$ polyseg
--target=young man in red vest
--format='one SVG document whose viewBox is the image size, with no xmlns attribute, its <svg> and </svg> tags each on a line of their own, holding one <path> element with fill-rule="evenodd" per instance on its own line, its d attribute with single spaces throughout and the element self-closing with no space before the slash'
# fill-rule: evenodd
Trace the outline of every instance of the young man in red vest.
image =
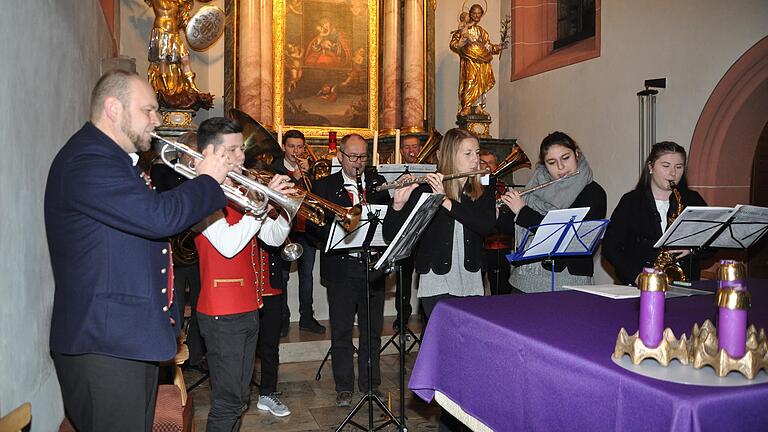
<svg viewBox="0 0 768 432">
<path fill-rule="evenodd" d="M 239 431 L 242 414 L 247 410 L 259 331 L 259 309 L 262 305 L 262 295 L 269 280 L 269 269 L 263 266 L 258 240 L 273 246 L 282 245 L 290 230 L 290 225 L 284 214 L 275 219 L 247 214 L 230 204 L 222 211 L 218 211 L 199 223 L 196 229 L 202 233 L 195 238 L 200 261 L 201 291 L 197 306 L 199 327 L 208 351 L 207 356 L 211 379 L 211 406 L 208 417 L 206 431 Z M 232 120 L 218 117 L 205 120 L 198 129 L 198 147 L 204 152 L 210 145 L 216 150 L 223 147 L 233 169 L 244 164 L 242 125 Z M 296 192 L 287 176 L 276 175 L 267 186 L 277 191 L 288 194 Z"/>
</svg>

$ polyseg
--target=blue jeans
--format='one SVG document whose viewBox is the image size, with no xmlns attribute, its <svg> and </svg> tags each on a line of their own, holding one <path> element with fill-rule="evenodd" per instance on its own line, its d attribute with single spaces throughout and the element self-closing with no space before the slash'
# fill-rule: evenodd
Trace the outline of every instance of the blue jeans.
<svg viewBox="0 0 768 432">
<path fill-rule="evenodd" d="M 308 240 L 305 233 L 291 233 L 291 241 L 303 246 L 303 254 L 297 261 L 297 269 L 299 280 L 299 311 L 301 318 L 308 319 L 313 317 L 313 271 L 317 249 Z M 288 305 L 287 289 L 283 296 L 283 319 L 287 321 L 290 317 L 290 311 Z M 289 279 L 290 269 L 290 263 L 284 266 L 283 273 L 283 277 L 287 285 Z"/>
<path fill-rule="evenodd" d="M 207 432 L 230 431 L 239 431 L 242 414 L 247 410 L 251 391 L 250 385 L 253 373 L 259 330 L 259 318 L 258 311 L 218 316 L 212 316 L 197 312 L 199 327 L 207 348 L 207 357 L 211 380 L 211 402 L 206 428 Z"/>
</svg>

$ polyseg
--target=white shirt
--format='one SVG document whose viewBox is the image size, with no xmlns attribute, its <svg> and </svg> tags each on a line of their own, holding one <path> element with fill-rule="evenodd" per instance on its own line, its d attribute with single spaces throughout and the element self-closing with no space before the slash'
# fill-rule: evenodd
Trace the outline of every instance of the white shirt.
<svg viewBox="0 0 768 432">
<path fill-rule="evenodd" d="M 227 258 L 232 258 L 248 245 L 253 237 L 258 234 L 258 238 L 271 246 L 280 246 L 288 236 L 291 227 L 283 215 L 274 220 L 268 217 L 261 221 L 250 215 L 245 215 L 235 225 L 230 225 L 226 220 L 222 211 L 217 211 L 199 223 L 193 230 L 200 231 L 208 239 L 217 251 Z"/>
<path fill-rule="evenodd" d="M 357 182 L 355 178 L 351 178 L 342 170 L 343 185 L 347 192 L 351 192 L 352 196 L 352 204 L 356 205 L 360 203 L 360 198 L 358 192 Z M 364 189 L 365 181 L 365 177 L 364 172 L 361 177 L 361 181 Z"/>
<path fill-rule="evenodd" d="M 670 205 L 670 200 L 662 200 L 654 199 L 656 205 L 657 211 L 661 217 L 661 224 L 660 222 L 662 233 L 667 230 L 667 215 Z"/>
</svg>

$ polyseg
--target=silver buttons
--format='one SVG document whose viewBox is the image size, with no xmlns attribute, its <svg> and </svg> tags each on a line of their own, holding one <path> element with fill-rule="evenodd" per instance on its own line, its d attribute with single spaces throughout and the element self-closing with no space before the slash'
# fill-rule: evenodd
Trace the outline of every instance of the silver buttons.
<svg viewBox="0 0 768 432">
<path fill-rule="evenodd" d="M 162 268 L 161 270 L 161 274 L 165 274 L 167 273 L 167 269 L 166 268 Z"/>
<path fill-rule="evenodd" d="M 165 312 L 167 312 L 169 308 L 167 307 L 169 306 L 163 306 L 162 310 Z"/>
<path fill-rule="evenodd" d="M 165 249 L 162 249 L 162 254 L 165 255 L 168 253 L 168 249 L 167 248 L 163 248 Z"/>
<path fill-rule="evenodd" d="M 166 292 L 167 294 L 167 288 L 163 288 L 161 291 L 161 293 L 165 294 Z"/>
</svg>

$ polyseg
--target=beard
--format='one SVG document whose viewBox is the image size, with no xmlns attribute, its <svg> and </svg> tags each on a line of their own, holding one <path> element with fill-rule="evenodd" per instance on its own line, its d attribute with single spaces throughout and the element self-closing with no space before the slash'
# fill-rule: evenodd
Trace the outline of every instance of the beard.
<svg viewBox="0 0 768 432">
<path fill-rule="evenodd" d="M 125 116 L 121 121 L 120 127 L 122 131 L 134 146 L 137 151 L 145 152 L 151 148 L 151 139 L 144 139 L 144 134 L 141 132 L 137 132 L 132 129 L 132 123 L 129 116 Z"/>
</svg>

